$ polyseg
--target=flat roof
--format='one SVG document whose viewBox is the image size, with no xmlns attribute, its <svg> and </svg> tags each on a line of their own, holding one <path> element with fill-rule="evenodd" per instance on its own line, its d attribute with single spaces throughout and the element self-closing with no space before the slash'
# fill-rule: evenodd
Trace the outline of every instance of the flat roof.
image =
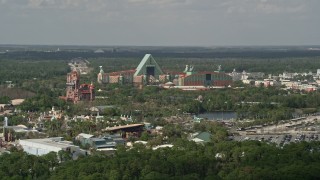
<svg viewBox="0 0 320 180">
<path fill-rule="evenodd" d="M 76 147 L 78 146 L 73 145 L 71 141 L 54 141 L 54 139 L 50 138 L 46 138 L 44 139 L 28 139 L 20 140 L 20 144 L 24 142 L 28 142 L 40 144 L 44 145 L 57 147 L 61 148 Z"/>
<path fill-rule="evenodd" d="M 123 129 L 136 127 L 143 126 L 145 125 L 143 124 L 130 124 L 126 125 L 120 126 L 110 127 L 108 127 L 104 130 L 108 131 L 111 131 Z"/>
</svg>

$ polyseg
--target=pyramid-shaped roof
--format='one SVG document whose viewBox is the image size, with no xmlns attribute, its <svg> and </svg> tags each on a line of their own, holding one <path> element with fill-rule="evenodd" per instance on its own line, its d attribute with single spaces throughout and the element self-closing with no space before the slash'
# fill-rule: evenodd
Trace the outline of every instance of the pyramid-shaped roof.
<svg viewBox="0 0 320 180">
<path fill-rule="evenodd" d="M 134 75 L 134 76 L 145 75 L 146 73 L 146 67 L 151 65 L 155 67 L 156 74 L 164 74 L 160 67 L 152 56 L 151 54 L 146 54 L 138 66 Z"/>
</svg>

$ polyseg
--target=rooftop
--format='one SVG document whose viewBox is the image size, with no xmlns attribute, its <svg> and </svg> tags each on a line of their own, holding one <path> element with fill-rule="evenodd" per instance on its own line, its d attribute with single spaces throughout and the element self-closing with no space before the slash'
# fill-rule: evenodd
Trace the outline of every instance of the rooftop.
<svg viewBox="0 0 320 180">
<path fill-rule="evenodd" d="M 159 145 L 155 147 L 151 148 L 154 150 L 156 150 L 160 148 L 171 148 L 174 146 L 171 144 L 162 144 L 164 145 Z"/>
<path fill-rule="evenodd" d="M 46 138 L 44 139 L 28 139 L 20 140 L 20 144 L 23 144 L 23 142 L 27 142 L 32 143 L 44 145 L 57 147 L 60 148 L 77 147 L 73 145 L 71 141 L 65 141 L 61 139 L 63 138 Z"/>
<path fill-rule="evenodd" d="M 104 130 L 109 131 L 111 131 L 123 129 L 137 127 L 141 127 L 139 126 L 143 127 L 145 125 L 143 124 L 127 124 L 129 125 L 118 126 L 112 127 L 108 127 Z"/>
<path fill-rule="evenodd" d="M 82 137 L 87 139 L 93 137 L 94 135 L 82 133 L 81 132 L 78 136 L 78 137 Z"/>
</svg>

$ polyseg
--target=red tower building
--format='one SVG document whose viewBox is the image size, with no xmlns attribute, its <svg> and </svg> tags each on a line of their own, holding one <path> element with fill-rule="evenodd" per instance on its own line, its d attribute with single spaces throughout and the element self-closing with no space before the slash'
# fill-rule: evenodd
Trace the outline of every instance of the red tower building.
<svg viewBox="0 0 320 180">
<path fill-rule="evenodd" d="M 79 99 L 80 97 L 80 100 L 89 101 L 91 101 L 95 99 L 94 86 L 92 83 L 90 84 L 81 84 L 79 88 L 80 95 Z"/>
<path fill-rule="evenodd" d="M 86 101 L 91 101 L 95 99 L 95 96 L 94 87 L 92 83 L 90 84 L 81 84 L 80 86 L 80 77 L 79 73 L 75 70 L 71 71 L 73 72 L 67 74 L 66 93 L 66 97 L 63 98 L 67 101 L 71 101 L 75 103 L 76 103 L 79 101 L 85 100 Z"/>
</svg>

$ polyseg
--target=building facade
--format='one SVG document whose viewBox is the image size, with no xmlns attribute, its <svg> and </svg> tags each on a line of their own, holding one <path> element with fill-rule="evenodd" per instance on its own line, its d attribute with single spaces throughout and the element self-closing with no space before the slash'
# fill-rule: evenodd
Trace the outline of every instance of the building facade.
<svg viewBox="0 0 320 180">
<path fill-rule="evenodd" d="M 100 71 L 97 77 L 99 83 L 108 83 L 131 84 L 136 86 L 153 85 L 158 85 L 163 84 L 170 83 L 170 86 L 177 86 L 181 87 L 186 86 L 211 87 L 226 87 L 232 83 L 232 77 L 226 74 L 221 71 L 221 67 L 220 65 L 218 71 L 212 72 L 195 72 L 193 66 L 186 65 L 185 71 L 181 72 L 164 72 L 152 56 L 151 54 L 146 54 L 139 64 L 136 69 L 132 70 L 128 70 L 109 73 L 104 73 L 100 65 Z"/>
<path fill-rule="evenodd" d="M 73 145 L 71 141 L 64 141 L 63 138 L 59 137 L 54 137 L 56 138 L 35 139 L 29 139 L 19 140 L 19 144 L 21 145 L 23 149 L 26 153 L 39 156 L 47 154 L 51 152 L 55 152 L 57 153 L 60 151 L 67 151 L 71 153 L 79 153 L 81 149 L 77 146 Z"/>
<path fill-rule="evenodd" d="M 67 101 L 70 101 L 76 103 L 79 101 L 91 101 L 95 99 L 95 95 L 94 86 L 91 82 L 91 84 L 80 84 L 80 76 L 78 71 L 74 70 L 72 72 L 67 74 L 66 93 L 66 97 L 61 97 Z"/>
</svg>

